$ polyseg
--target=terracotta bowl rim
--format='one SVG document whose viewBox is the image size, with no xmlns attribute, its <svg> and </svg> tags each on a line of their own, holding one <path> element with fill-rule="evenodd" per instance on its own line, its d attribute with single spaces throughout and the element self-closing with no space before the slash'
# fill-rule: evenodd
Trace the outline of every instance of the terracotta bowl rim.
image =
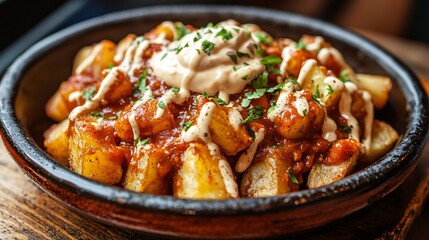
<svg viewBox="0 0 429 240">
<path fill-rule="evenodd" d="M 416 76 L 400 60 L 388 53 L 379 46 L 356 34 L 337 26 L 318 20 L 291 13 L 254 7 L 236 6 L 207 6 L 197 5 L 175 6 L 165 6 L 147 7 L 114 13 L 84 21 L 60 31 L 44 39 L 33 46 L 20 56 L 11 66 L 3 77 L 0 87 L 0 126 L 4 138 L 18 155 L 36 172 L 61 187 L 86 196 L 123 207 L 145 211 L 184 215 L 221 216 L 270 212 L 306 206 L 342 196 L 357 194 L 377 186 L 411 166 L 421 153 L 428 135 L 428 99 Z M 196 200 L 180 199 L 169 196 L 163 196 L 131 192 L 123 189 L 98 183 L 85 178 L 69 170 L 56 162 L 44 152 L 26 132 L 22 125 L 15 115 L 14 103 L 21 78 L 30 67 L 37 59 L 69 39 L 69 38 L 106 25 L 115 24 L 146 17 L 154 17 L 168 13 L 207 14 L 205 13 L 223 14 L 228 13 L 241 16 L 254 17 L 255 21 L 266 20 L 318 30 L 322 34 L 331 37 L 358 48 L 371 58 L 375 59 L 386 71 L 395 76 L 404 93 L 409 118 L 403 138 L 394 149 L 376 163 L 344 179 L 320 188 L 303 190 L 279 196 L 252 199 L 246 198 L 223 200 Z"/>
</svg>

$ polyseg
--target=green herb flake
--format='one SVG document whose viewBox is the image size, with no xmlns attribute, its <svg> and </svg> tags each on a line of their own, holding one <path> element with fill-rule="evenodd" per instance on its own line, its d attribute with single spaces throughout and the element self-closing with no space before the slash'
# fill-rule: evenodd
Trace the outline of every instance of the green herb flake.
<svg viewBox="0 0 429 240">
<path fill-rule="evenodd" d="M 268 43 L 268 35 L 264 32 L 257 32 L 252 35 L 256 38 L 257 42 L 262 43 Z"/>
<path fill-rule="evenodd" d="M 103 118 L 103 116 L 100 112 L 96 111 L 92 111 L 91 113 L 90 111 L 90 115 L 98 118 Z"/>
<path fill-rule="evenodd" d="M 236 53 L 232 51 L 228 51 L 226 54 L 228 55 L 226 56 L 229 56 L 232 61 L 236 64 L 237 64 L 237 59 L 238 59 L 236 54 L 234 54 Z"/>
<path fill-rule="evenodd" d="M 162 109 L 166 109 L 164 108 L 166 107 L 164 101 L 162 100 L 158 102 L 158 107 Z"/>
<path fill-rule="evenodd" d="M 246 98 L 245 97 L 242 101 L 241 106 L 246 108 L 250 105 L 251 101 L 250 99 Z"/>
<path fill-rule="evenodd" d="M 297 44 L 297 49 L 301 50 L 305 50 L 306 48 L 306 46 L 303 40 L 301 38 Z"/>
<path fill-rule="evenodd" d="M 160 60 L 161 61 L 165 59 L 165 57 L 169 54 L 167 52 L 163 54 Z"/>
<path fill-rule="evenodd" d="M 268 73 L 269 72 L 265 71 L 263 73 L 259 75 L 257 79 L 252 81 L 252 87 L 256 89 L 262 88 L 266 88 L 268 83 Z"/>
<path fill-rule="evenodd" d="M 222 28 L 216 35 L 215 37 L 220 37 L 218 36 L 222 37 L 223 40 L 227 41 L 233 38 L 233 37 L 231 32 L 226 30 L 227 29 Z"/>
<path fill-rule="evenodd" d="M 210 100 L 214 100 L 215 101 L 219 104 L 222 105 L 226 105 L 226 103 L 223 99 L 219 98 L 209 98 Z"/>
<path fill-rule="evenodd" d="M 280 64 L 282 61 L 282 59 L 274 55 L 269 55 L 271 56 L 263 57 L 265 58 L 261 59 L 261 63 L 265 65 L 273 65 Z"/>
<path fill-rule="evenodd" d="M 289 168 L 289 177 L 292 182 L 296 184 L 299 184 L 299 182 L 296 177 L 295 177 L 293 168 L 291 168 L 293 167 Z"/>
<path fill-rule="evenodd" d="M 277 105 L 274 101 L 273 105 L 269 106 L 271 107 L 267 110 L 268 115 L 269 114 L 276 109 Z"/>
<path fill-rule="evenodd" d="M 197 34 L 197 35 L 198 36 L 194 37 L 193 41 L 196 42 L 201 39 L 201 35 L 198 31 Z"/>
<path fill-rule="evenodd" d="M 171 90 L 172 92 L 177 94 L 178 92 L 179 94 L 180 89 L 175 87 L 171 88 Z"/>
<path fill-rule="evenodd" d="M 307 116 L 308 110 L 307 108 L 302 111 L 304 112 L 302 112 L 304 117 Z"/>
<path fill-rule="evenodd" d="M 352 129 L 350 126 L 343 126 L 341 127 L 344 132 L 349 133 L 353 130 Z"/>
<path fill-rule="evenodd" d="M 181 38 L 189 33 L 188 28 L 187 30 L 183 23 L 179 22 L 174 24 L 176 25 L 174 26 L 176 34 L 175 39 L 176 40 L 180 40 Z"/>
<path fill-rule="evenodd" d="M 188 122 L 184 122 L 182 125 L 183 128 L 185 132 L 192 126 L 193 122 L 194 121 L 190 121 Z"/>
<path fill-rule="evenodd" d="M 112 115 L 108 117 L 108 120 L 114 120 L 118 119 L 118 116 L 116 115 Z"/>
<path fill-rule="evenodd" d="M 255 140 L 256 136 L 255 132 L 252 130 L 250 126 L 246 126 L 246 129 L 248 133 L 253 140 Z"/>
<path fill-rule="evenodd" d="M 267 91 L 268 93 L 272 93 L 278 90 L 280 90 L 285 86 L 286 82 L 282 82 L 284 83 L 281 83 L 277 85 L 274 87 L 268 88 Z"/>
<path fill-rule="evenodd" d="M 247 53 L 242 52 L 238 51 L 237 52 L 237 56 L 240 58 L 244 57 L 249 58 L 250 58 L 250 55 Z"/>
<path fill-rule="evenodd" d="M 247 80 L 248 76 L 248 74 L 245 75 L 240 78 L 243 80 Z"/>
<path fill-rule="evenodd" d="M 141 147 L 149 143 L 150 139 L 149 141 L 149 138 L 143 139 L 138 138 L 134 140 L 135 147 L 136 146 Z"/>
<path fill-rule="evenodd" d="M 291 76 L 292 77 L 289 77 L 287 81 L 294 84 L 299 85 L 299 84 L 295 78 Z"/>
<path fill-rule="evenodd" d="M 332 94 L 334 91 L 331 85 L 327 85 L 327 91 L 329 95 L 333 95 Z"/>
<path fill-rule="evenodd" d="M 146 85 L 146 81 L 147 73 L 146 69 L 143 69 L 142 73 L 137 82 L 136 86 L 134 88 L 134 92 L 141 92 L 139 93 L 143 96 L 147 89 Z"/>
<path fill-rule="evenodd" d="M 253 120 L 261 118 L 263 115 L 263 110 L 262 106 L 256 106 L 256 107 L 248 109 L 247 113 L 248 115 L 248 117 L 242 121 L 244 122 L 242 123 L 247 123 L 253 121 Z"/>
<path fill-rule="evenodd" d="M 339 80 L 343 82 L 343 83 L 350 82 L 352 81 L 348 78 L 349 73 L 350 73 L 349 69 L 346 69 L 344 70 L 340 73 L 338 79 L 339 77 Z"/>
<path fill-rule="evenodd" d="M 210 56 L 211 52 L 215 45 L 215 44 L 207 40 L 204 40 L 202 43 L 202 48 L 203 52 Z"/>
<path fill-rule="evenodd" d="M 112 64 L 111 62 L 107 67 L 107 69 L 112 69 L 114 66 L 113 62 Z"/>
<path fill-rule="evenodd" d="M 279 69 L 274 67 L 270 65 L 268 66 L 267 66 L 269 71 L 275 73 L 276 74 L 280 74 L 281 73 Z"/>
<path fill-rule="evenodd" d="M 240 31 L 240 29 L 238 28 L 233 28 L 233 30 L 237 33 L 241 32 Z"/>
<path fill-rule="evenodd" d="M 94 97 L 96 89 L 92 88 L 94 89 L 84 90 L 82 94 L 82 95 L 85 100 L 85 101 L 89 101 Z"/>
</svg>

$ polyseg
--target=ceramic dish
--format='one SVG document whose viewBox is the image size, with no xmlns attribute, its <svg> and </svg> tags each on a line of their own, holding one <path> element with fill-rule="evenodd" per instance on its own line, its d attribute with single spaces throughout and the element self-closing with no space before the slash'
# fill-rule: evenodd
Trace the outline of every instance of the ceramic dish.
<svg viewBox="0 0 429 240">
<path fill-rule="evenodd" d="M 0 123 L 3 139 L 10 153 L 26 174 L 43 189 L 65 204 L 83 214 L 108 224 L 138 231 L 167 236 L 209 238 L 213 237 L 244 238 L 293 234 L 315 228 L 341 218 L 378 200 L 397 187 L 413 171 L 426 140 L 428 129 L 428 101 L 423 89 L 414 74 L 397 59 L 367 40 L 343 29 L 317 20 L 282 12 L 254 8 L 226 6 L 166 6 L 140 9 L 108 15 L 80 23 L 44 39 L 23 54 L 10 68 L 2 80 L 0 91 L 1 96 Z M 377 118 L 387 121 L 402 135 L 396 147 L 376 163 L 344 179 L 324 187 L 267 198 L 210 201 L 177 199 L 173 197 L 136 193 L 92 181 L 78 175 L 57 163 L 45 153 L 42 146 L 43 132 L 52 122 L 45 115 L 44 104 L 71 71 L 74 54 L 83 46 L 105 39 L 117 41 L 128 33 L 145 33 L 164 20 L 179 21 L 197 26 L 232 18 L 244 23 L 249 22 L 258 24 L 263 29 L 277 37 L 284 36 L 297 40 L 302 34 L 321 35 L 342 52 L 350 65 L 358 72 L 390 76 L 393 80 L 393 88 L 388 105 L 383 111 L 377 113 Z"/>
</svg>

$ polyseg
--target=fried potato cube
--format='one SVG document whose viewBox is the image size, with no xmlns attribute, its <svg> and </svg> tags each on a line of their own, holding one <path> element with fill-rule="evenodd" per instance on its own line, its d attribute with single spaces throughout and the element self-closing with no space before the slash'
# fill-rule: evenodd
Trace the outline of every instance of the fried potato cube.
<svg viewBox="0 0 429 240">
<path fill-rule="evenodd" d="M 148 144 L 148 145 L 136 147 L 125 175 L 124 188 L 132 191 L 159 194 L 168 194 L 168 181 L 165 175 L 169 172 L 162 171 L 164 165 L 169 165 L 169 161 L 167 156 L 162 148 L 158 148 L 153 144 Z"/>
<path fill-rule="evenodd" d="M 70 120 L 66 119 L 61 122 L 57 124 L 52 125 L 44 134 L 44 146 L 46 147 L 48 154 L 54 158 L 58 162 L 67 167 L 69 166 L 68 153 L 69 146 L 68 129 L 69 125 L 69 121 Z"/>
<path fill-rule="evenodd" d="M 132 127 L 130 123 L 130 115 L 134 112 L 134 117 L 139 129 L 140 133 L 140 137 L 149 136 L 165 130 L 170 129 L 174 127 L 174 116 L 167 106 L 164 110 L 164 114 L 159 118 L 154 118 L 158 107 L 158 101 L 154 99 L 151 99 L 139 106 L 134 109 L 132 105 L 126 107 L 116 122 L 115 127 L 118 136 L 122 139 L 126 141 L 133 141 L 134 139 L 133 131 Z"/>
<path fill-rule="evenodd" d="M 126 37 L 119 41 L 116 48 L 116 53 L 114 57 L 114 61 L 116 64 L 117 65 L 122 61 L 128 48 L 136 38 L 136 35 L 132 34 L 128 34 Z"/>
<path fill-rule="evenodd" d="M 93 46 L 87 46 L 80 49 L 76 55 L 73 62 L 73 72 L 75 72 L 76 68 L 90 55 L 93 50 L 95 46 L 96 45 L 91 45 Z"/>
<path fill-rule="evenodd" d="M 274 118 L 274 122 L 276 125 L 275 131 L 283 137 L 289 139 L 297 139 L 307 137 L 307 136 L 317 134 L 320 130 L 324 121 L 325 113 L 321 107 L 313 100 L 309 91 L 307 90 L 303 90 L 300 96 L 293 94 L 290 95 L 286 104 L 286 108 L 276 117 Z M 308 105 L 308 108 L 304 108 L 305 113 L 299 112 L 296 106 L 296 101 L 306 101 Z"/>
<path fill-rule="evenodd" d="M 288 172 L 291 167 L 291 162 L 286 159 L 282 159 L 279 154 L 275 154 L 273 149 L 269 154 L 258 159 L 254 159 L 252 164 L 247 170 L 243 176 L 240 187 L 240 192 L 242 197 L 263 197 L 274 196 L 298 190 L 298 184 L 295 184 L 290 180 Z"/>
<path fill-rule="evenodd" d="M 116 145 L 114 138 L 113 128 L 103 125 L 103 123 L 98 121 L 97 118 L 87 115 L 82 115 L 74 121 L 70 123 L 69 154 L 70 166 L 72 170 L 81 175 L 102 183 L 109 184 L 113 184 L 117 183 L 121 180 L 123 172 L 122 167 L 122 163 L 124 158 L 124 154 Z"/>
<path fill-rule="evenodd" d="M 334 182 L 342 179 L 350 174 L 356 164 L 358 158 L 360 153 L 360 145 L 357 141 L 348 139 L 342 139 L 335 142 L 328 152 L 327 161 L 330 164 L 324 163 L 315 163 L 312 168 L 309 174 L 307 182 L 307 186 L 310 188 L 315 188 L 323 186 Z"/>
<path fill-rule="evenodd" d="M 88 55 L 88 49 L 84 49 L 79 53 L 75 62 L 81 62 L 76 68 L 74 72 L 77 74 L 91 75 L 95 78 L 100 78 L 102 71 L 112 65 L 113 65 L 115 53 L 116 53 L 116 45 L 112 42 L 108 40 L 103 40 L 92 48 Z M 79 60 L 82 58 L 84 60 Z"/>
<path fill-rule="evenodd" d="M 393 148 L 397 141 L 399 136 L 397 132 L 387 123 L 379 120 L 374 120 L 372 132 L 372 139 L 371 143 L 370 148 L 367 154 L 367 161 L 374 162 L 378 159 L 384 155 Z"/>
<path fill-rule="evenodd" d="M 379 109 L 383 108 L 386 103 L 387 103 L 390 91 L 392 87 L 391 79 L 389 77 L 383 76 L 363 74 L 356 74 L 357 82 L 359 88 L 368 91 L 372 95 L 372 99 L 375 107 Z"/>
<path fill-rule="evenodd" d="M 238 197 L 238 187 L 233 175 L 232 171 L 227 161 L 222 157 L 217 158 L 212 156 L 207 146 L 199 143 L 191 143 L 183 154 L 182 158 L 183 162 L 182 165 L 175 175 L 173 186 L 174 196 L 181 198 L 200 199 L 219 199 L 234 198 Z"/>
<path fill-rule="evenodd" d="M 49 99 L 45 107 L 45 109 L 47 116 L 54 120 L 58 122 L 62 121 L 67 118 L 70 112 L 69 107 L 68 109 L 67 104 L 61 94 L 60 91 L 56 91 L 54 95 Z"/>
<path fill-rule="evenodd" d="M 246 148 L 251 144 L 252 140 L 245 128 L 241 123 L 236 126 L 233 125 L 229 119 L 228 113 L 220 106 L 216 104 L 216 108 L 213 110 L 212 119 L 209 126 L 209 129 L 211 136 L 212 141 L 218 145 L 221 149 L 224 154 L 229 155 L 234 155 L 240 151 Z M 229 112 L 233 115 L 234 113 Z M 230 111 L 235 111 L 234 109 Z"/>
</svg>

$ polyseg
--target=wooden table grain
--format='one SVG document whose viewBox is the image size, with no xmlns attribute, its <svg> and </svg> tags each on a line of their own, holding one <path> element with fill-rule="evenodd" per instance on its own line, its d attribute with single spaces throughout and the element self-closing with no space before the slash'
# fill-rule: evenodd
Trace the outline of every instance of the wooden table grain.
<svg viewBox="0 0 429 240">
<path fill-rule="evenodd" d="M 0 142 L 0 239 L 136 239 L 148 237 L 101 224 L 95 221 L 84 217 L 76 213 L 40 189 L 25 176 L 18 166 L 8 154 L 2 142 Z M 427 144 L 420 162 L 416 169 L 410 177 L 394 191 L 378 202 L 343 219 L 315 231 L 296 236 L 297 239 L 367 239 L 371 238 L 392 239 L 401 239 L 405 237 L 414 221 L 421 211 L 429 192 L 429 144 Z M 429 93 L 429 66 L 426 61 L 429 54 L 429 46 L 364 31 L 359 32 L 383 46 L 408 64 L 418 75 L 423 81 Z M 429 236 L 429 229 L 420 229 L 421 234 L 413 232 L 412 236 Z"/>
</svg>

